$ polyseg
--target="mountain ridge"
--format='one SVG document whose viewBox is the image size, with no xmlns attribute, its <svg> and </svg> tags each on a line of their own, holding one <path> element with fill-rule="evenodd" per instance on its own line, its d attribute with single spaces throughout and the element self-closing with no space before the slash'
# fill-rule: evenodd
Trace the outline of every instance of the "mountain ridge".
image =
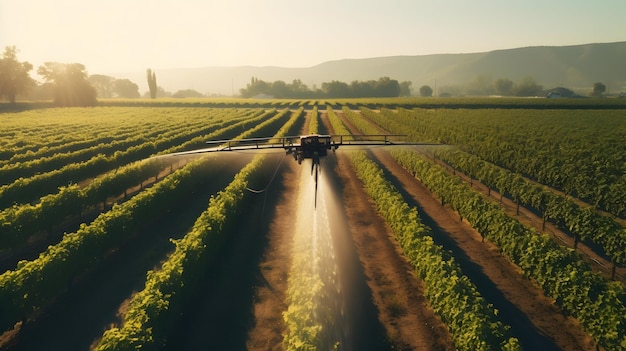
<svg viewBox="0 0 626 351">
<path fill-rule="evenodd" d="M 601 82 L 607 86 L 607 92 L 618 92 L 626 90 L 626 41 L 609 43 L 597 43 L 562 46 L 532 46 L 473 53 L 452 53 L 421 55 L 404 55 L 332 60 L 308 67 L 252 66 L 220 66 L 192 68 L 155 69 L 158 85 L 171 92 L 186 89 L 194 89 L 204 94 L 237 95 L 253 77 L 270 82 L 281 80 L 289 83 L 298 78 L 311 89 L 321 87 L 322 83 L 335 80 L 345 82 L 373 80 L 386 76 L 399 81 L 411 81 L 415 92 L 423 85 L 440 86 L 440 92 L 447 87 L 466 85 L 477 79 L 495 79 L 504 78 L 517 82 L 527 77 L 531 77 L 545 88 L 562 86 L 575 90 L 590 90 L 594 82 Z M 146 90 L 145 71 L 112 75 L 117 78 L 126 78 L 138 84 L 142 92 Z"/>
</svg>

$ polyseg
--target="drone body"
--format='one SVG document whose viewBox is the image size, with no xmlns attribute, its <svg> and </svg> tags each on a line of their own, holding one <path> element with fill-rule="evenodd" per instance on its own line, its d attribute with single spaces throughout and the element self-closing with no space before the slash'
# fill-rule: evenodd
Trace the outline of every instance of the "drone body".
<svg viewBox="0 0 626 351">
<path fill-rule="evenodd" d="M 311 159 L 311 174 L 315 176 L 315 183 L 316 203 L 317 201 L 317 188 L 320 159 L 327 156 L 329 150 L 335 151 L 340 146 L 373 146 L 396 145 L 436 145 L 430 144 L 407 142 L 399 142 L 391 140 L 400 137 L 405 135 L 389 134 L 347 135 L 332 135 L 312 134 L 310 135 L 277 137 L 238 139 L 208 141 L 206 144 L 221 145 L 217 147 L 180 152 L 166 155 L 163 156 L 172 156 L 187 155 L 211 152 L 221 152 L 241 150 L 255 150 L 277 148 L 281 148 L 285 150 L 286 154 L 292 154 L 295 159 L 300 165 L 304 159 Z"/>
<path fill-rule="evenodd" d="M 311 135 L 300 136 L 300 142 L 299 147 L 297 146 L 287 149 L 287 153 L 293 153 L 295 159 L 301 164 L 303 159 L 309 158 L 312 159 L 314 164 L 319 162 L 319 157 L 326 157 L 329 149 L 335 151 L 340 145 L 332 142 L 330 135 L 321 135 L 315 134 Z"/>
</svg>

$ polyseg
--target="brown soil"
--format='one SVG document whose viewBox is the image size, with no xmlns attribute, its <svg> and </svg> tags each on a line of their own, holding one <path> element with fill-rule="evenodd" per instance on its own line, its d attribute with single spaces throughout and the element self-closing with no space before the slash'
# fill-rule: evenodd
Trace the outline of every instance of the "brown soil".
<svg viewBox="0 0 626 351">
<path fill-rule="evenodd" d="M 456 175 L 474 188 L 487 196 L 490 196 L 499 201 L 501 206 L 507 213 L 511 217 L 515 218 L 522 223 L 533 228 L 538 232 L 549 234 L 558 244 L 574 249 L 574 238 L 561 230 L 554 224 L 550 222 L 546 222 L 544 227 L 542 218 L 532 211 L 522 206 L 519 207 L 519 214 L 516 209 L 517 205 L 513 200 L 503 196 L 498 192 L 492 189 L 491 190 L 484 184 L 474 179 L 470 180 L 468 176 L 456 170 Z M 626 287 L 626 267 L 622 266 L 616 266 L 615 271 L 615 277 L 612 276 L 612 270 L 613 264 L 605 257 L 584 242 L 577 243 L 577 252 L 581 254 L 584 260 L 589 263 L 593 270 L 599 272 L 609 279 L 614 279 Z M 578 200 L 575 200 L 581 206 L 591 206 Z M 557 192 L 555 189 L 550 190 Z M 563 196 L 565 194 L 559 193 Z M 443 164 L 443 162 L 438 163 Z"/>
<path fill-rule="evenodd" d="M 363 185 L 345 154 L 337 153 L 338 162 L 334 170 L 341 179 L 343 186 L 342 196 L 349 221 L 352 236 L 372 293 L 372 297 L 379 314 L 379 319 L 385 328 L 392 348 L 400 350 L 454 350 L 451 336 L 446 326 L 432 310 L 424 295 L 424 283 L 417 278 L 411 265 L 403 256 L 390 228 L 378 214 L 374 204 L 363 190 Z M 321 115 L 323 123 L 329 131 L 333 131 L 325 113 Z M 344 120 L 354 132 L 358 133 L 357 129 L 350 125 Z"/>
<path fill-rule="evenodd" d="M 380 323 L 384 326 L 390 348 L 401 350 L 454 350 L 447 328 L 432 311 L 423 295 L 423 283 L 417 279 L 410 265 L 402 256 L 389 228 L 377 214 L 374 205 L 369 199 L 345 156 L 337 153 L 337 165 L 333 170 L 343 189 L 341 198 L 348 220 L 353 242 L 365 275 L 373 302 L 376 307 Z M 298 190 L 295 163 L 291 163 L 284 182 L 285 190 L 275 212 L 279 215 L 273 218 L 271 225 L 268 249 L 261 264 L 264 284 L 257 288 L 254 308 L 255 324 L 249 334 L 247 348 L 258 350 L 278 350 L 282 348 L 282 337 L 286 332 L 281 313 L 286 309 L 285 296 L 290 259 L 291 240 L 290 231 L 291 219 L 294 215 Z M 329 130 L 324 114 L 321 119 Z"/>
<path fill-rule="evenodd" d="M 447 328 L 433 312 L 424 296 L 424 283 L 416 277 L 410 264 L 404 259 L 389 227 L 377 213 L 373 204 L 365 192 L 346 155 L 336 154 L 339 161 L 335 170 L 344 183 L 343 199 L 347 215 L 349 219 L 351 232 L 365 272 L 369 280 L 368 284 L 372 292 L 374 302 L 379 311 L 379 318 L 386 330 L 390 341 L 396 350 L 454 350 Z"/>
<path fill-rule="evenodd" d="M 502 293 L 507 301 L 511 303 L 515 313 L 520 313 L 518 319 L 528 319 L 540 336 L 546 336 L 543 340 L 537 340 L 538 346 L 547 342 L 554 343 L 560 350 L 595 350 L 595 345 L 579 324 L 574 318 L 564 316 L 554 304 L 553 300 L 546 297 L 538 286 L 531 281 L 522 277 L 518 267 L 513 264 L 506 258 L 500 255 L 498 248 L 489 242 L 482 242 L 481 236 L 466 221 L 460 222 L 459 217 L 453 210 L 446 206 L 442 206 L 439 200 L 432 195 L 425 186 L 407 172 L 392 159 L 389 155 L 383 152 L 377 152 L 376 156 L 380 162 L 397 180 L 419 208 L 421 216 L 427 215 L 433 222 L 428 225 L 443 232 L 466 257 L 470 261 L 478 267 L 496 289 Z M 524 335 L 517 335 L 522 343 Z"/>
<path fill-rule="evenodd" d="M 380 164 L 391 176 L 396 186 L 403 194 L 408 203 L 418 207 L 421 217 L 432 228 L 438 242 L 446 248 L 451 250 L 464 271 L 477 285 L 481 294 L 499 310 L 501 320 L 510 325 L 524 348 L 531 348 L 573 350 L 595 350 L 595 344 L 574 318 L 563 315 L 551 298 L 546 297 L 538 286 L 521 275 L 518 267 L 499 254 L 498 248 L 490 243 L 483 243 L 480 235 L 466 222 L 460 222 L 457 214 L 448 207 L 443 207 L 428 189 L 393 160 L 387 152 L 376 149 L 373 153 Z M 352 197 L 363 192 L 362 187 L 356 186 L 355 193 L 343 195 Z M 359 131 L 344 118 L 344 122 L 353 133 Z M 391 259 L 376 263 L 377 267 L 384 266 Z M 359 215 L 354 218 L 366 218 L 379 217 L 369 215 Z M 341 173 L 346 173 L 344 166 L 344 171 L 336 170 Z M 373 246 L 369 243 L 363 247 Z"/>
<path fill-rule="evenodd" d="M 286 297 L 288 274 L 291 263 L 292 230 L 290 231 L 291 220 L 295 215 L 295 207 L 297 196 L 297 164 L 291 161 L 285 169 L 285 179 L 294 181 L 284 181 L 285 190 L 282 194 L 274 213 L 275 213 L 270 224 L 268 248 L 265 253 L 260 266 L 260 280 L 264 283 L 256 288 L 254 309 L 255 325 L 247 342 L 247 349 L 252 350 L 282 350 L 283 335 L 286 331 L 281 313 L 287 309 Z"/>
<path fill-rule="evenodd" d="M 574 318 L 564 316 L 551 300 L 544 296 L 540 288 L 520 274 L 519 269 L 499 253 L 498 248 L 489 243 L 483 243 L 481 236 L 448 207 L 444 207 L 423 185 L 398 165 L 386 152 L 378 150 L 374 156 L 386 170 L 409 204 L 417 207 L 425 223 L 432 227 L 436 242 L 452 251 L 464 271 L 477 285 L 481 294 L 500 311 L 500 318 L 511 327 L 525 349 L 561 350 L 593 350 L 596 346 Z M 337 152 L 334 171 L 341 184 L 342 200 L 354 245 L 363 269 L 380 322 L 384 326 L 391 349 L 454 350 L 448 329 L 433 312 L 424 296 L 424 286 L 404 257 L 389 228 L 376 212 L 374 205 L 364 191 L 361 183 L 344 154 Z M 291 238 L 287 236 L 298 191 L 296 177 L 288 175 L 284 179 L 285 189 L 271 225 L 269 243 L 261 268 L 265 284 L 257 288 L 254 307 L 255 325 L 249 333 L 248 349 L 282 349 L 282 336 L 286 331 L 282 320 L 290 259 Z M 331 133 L 324 113 L 321 120 Z M 291 164 L 289 172 L 293 175 L 297 166 Z"/>
</svg>

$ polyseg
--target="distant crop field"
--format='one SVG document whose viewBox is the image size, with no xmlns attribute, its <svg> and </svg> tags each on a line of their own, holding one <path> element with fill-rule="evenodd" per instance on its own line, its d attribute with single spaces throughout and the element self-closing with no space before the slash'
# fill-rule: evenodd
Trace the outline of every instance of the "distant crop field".
<svg viewBox="0 0 626 351">
<path fill-rule="evenodd" d="M 511 303 L 529 319 L 539 318 L 526 310 L 530 300 L 502 301 L 519 289 L 512 283 L 510 292 L 486 277 L 477 277 L 469 263 L 492 251 L 459 254 L 463 250 L 442 239 L 452 234 L 425 224 L 421 210 L 435 207 L 407 198 L 418 187 L 399 181 L 396 167 L 423 186 L 439 205 L 455 213 L 445 221 L 467 226 L 479 234 L 478 248 L 486 241 L 515 269 L 517 280 L 532 279 L 539 294 L 556 304 L 558 316 L 576 318 L 584 344 L 560 344 L 561 336 L 549 334 L 557 349 L 602 347 L 613 350 L 626 350 L 626 281 L 626 102 L 620 99 L 417 99 L 301 100 L 185 99 L 153 100 L 104 100 L 92 108 L 56 108 L 27 103 L 0 107 L 0 327 L 0 348 L 39 348 L 64 343 L 63 330 L 80 330 L 67 347 L 103 350 L 138 347 L 171 349 L 209 345 L 231 348 L 248 347 L 261 320 L 259 290 L 272 285 L 272 296 L 283 296 L 278 305 L 276 335 L 263 334 L 284 349 L 336 347 L 356 341 L 333 322 L 345 296 L 327 285 L 343 286 L 341 262 L 315 267 L 315 263 L 341 256 L 333 223 L 340 216 L 348 229 L 358 221 L 349 219 L 344 190 L 351 174 L 366 200 L 359 205 L 389 227 L 391 242 L 415 274 L 399 279 L 416 279 L 425 284 L 424 301 L 445 326 L 437 338 L 461 350 L 519 349 L 533 345 L 533 321 L 522 327 L 510 311 L 499 306 Z M 342 146 L 322 170 L 324 177 L 332 177 L 339 204 L 304 209 L 299 169 L 289 157 L 250 153 L 212 154 L 205 157 L 182 158 L 153 156 L 202 148 L 208 140 L 308 134 L 407 134 L 407 140 L 445 144 L 434 148 L 387 148 L 351 153 Z M 391 349 L 414 343 L 394 329 L 410 302 L 408 296 L 369 301 L 385 347 Z M 206 297 L 226 288 L 228 279 L 246 281 L 231 298 L 244 308 L 213 333 L 187 338 L 182 330 L 202 330 L 202 322 L 229 312 L 207 303 Z M 294 246 L 279 263 L 262 262 L 272 252 L 283 249 L 273 239 L 279 235 L 272 227 L 285 209 L 293 208 L 295 234 L 281 226 L 280 238 Z M 375 292 L 363 295 L 376 299 L 377 289 L 361 247 L 369 245 L 348 231 L 358 262 L 364 262 L 363 284 Z M 247 250 L 236 243 L 251 242 L 256 251 L 241 251 L 244 258 L 230 261 L 219 253 Z M 284 278 L 285 289 L 263 274 L 274 270 Z M 520 207 L 540 219 L 535 225 L 520 218 Z M 256 197 L 255 192 L 274 181 L 283 184 Z M 190 301 L 211 310 L 199 317 Z M 302 233 L 298 222 L 308 229 L 323 224 L 325 229 Z M 566 239 L 546 234 L 548 225 Z M 302 167 L 304 180 L 312 167 Z M 513 210 L 506 208 L 505 199 L 514 204 Z M 386 302 L 393 313 L 384 314 Z M 186 339 L 197 344 L 180 344 Z"/>
</svg>

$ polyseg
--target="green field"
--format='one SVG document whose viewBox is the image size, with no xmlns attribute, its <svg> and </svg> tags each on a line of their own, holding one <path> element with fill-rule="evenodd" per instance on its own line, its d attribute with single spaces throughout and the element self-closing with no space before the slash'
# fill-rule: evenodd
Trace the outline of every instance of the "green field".
<svg viewBox="0 0 626 351">
<path fill-rule="evenodd" d="M 608 350 L 626 350 L 626 299 L 624 275 L 626 260 L 626 102 L 621 99 L 542 99 L 468 98 L 315 100 L 181 99 L 157 100 L 105 100 L 91 108 L 55 108 L 42 104 L 0 105 L 0 266 L 0 326 L 6 333 L 0 340 L 0 348 L 29 347 L 21 333 L 53 320 L 62 325 L 66 321 L 53 313 L 69 299 L 85 300 L 75 306 L 95 310 L 69 349 L 95 346 L 96 350 L 176 348 L 167 341 L 189 312 L 184 300 L 192 297 L 203 276 L 218 266 L 219 253 L 241 234 L 239 217 L 253 205 L 249 189 L 273 178 L 273 158 L 261 154 L 235 158 L 212 154 L 203 158 L 154 158 L 158 155 L 202 148 L 207 140 L 297 135 L 302 129 L 324 131 L 323 125 L 331 126 L 336 133 L 348 133 L 349 127 L 368 135 L 384 132 L 406 134 L 411 141 L 434 142 L 449 145 L 431 150 L 393 150 L 391 157 L 426 186 L 443 204 L 453 209 L 515 265 L 523 277 L 533 280 L 564 314 L 576 318 L 594 343 Z M 514 335 L 476 285 L 448 251 L 433 243 L 431 229 L 422 224 L 417 213 L 388 182 L 390 176 L 365 153 L 351 156 L 353 166 L 382 218 L 392 229 L 405 257 L 414 265 L 417 276 L 431 289 L 426 298 L 451 332 L 456 349 L 475 350 L 518 349 L 525 335 Z M 307 293 L 321 291 L 305 284 L 322 284 L 290 272 L 299 287 L 289 299 L 291 313 L 285 313 L 284 349 L 316 349 L 316 336 L 324 335 L 324 325 L 309 326 L 303 310 Z M 502 209 L 498 200 L 480 195 L 468 182 L 459 180 L 457 171 L 537 214 L 576 240 L 573 248 L 523 224 Z M 604 272 L 577 251 L 579 242 L 607 262 Z M 92 308 L 100 290 L 109 295 L 100 309 Z M 62 336 L 46 335 L 52 345 L 60 345 Z M 318 260 L 298 254 L 300 260 Z"/>
</svg>

